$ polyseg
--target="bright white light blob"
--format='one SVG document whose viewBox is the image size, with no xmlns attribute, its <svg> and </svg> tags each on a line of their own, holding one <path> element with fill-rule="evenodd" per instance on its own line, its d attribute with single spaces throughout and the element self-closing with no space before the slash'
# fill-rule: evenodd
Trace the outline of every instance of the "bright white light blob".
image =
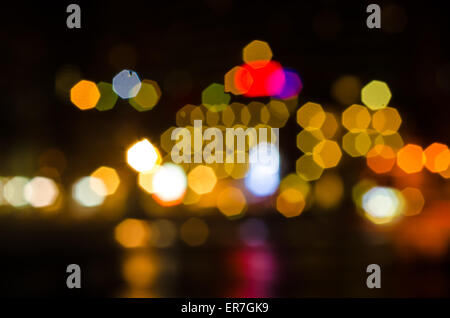
<svg viewBox="0 0 450 318">
<path fill-rule="evenodd" d="M 280 157 L 279 152 L 276 146 L 270 143 L 260 143 L 251 149 L 249 153 L 249 170 L 245 178 L 245 184 L 248 190 L 255 195 L 261 197 L 271 195 L 277 190 L 280 181 L 279 172 Z"/>
<path fill-rule="evenodd" d="M 128 149 L 127 154 L 127 161 L 130 166 L 134 169 L 139 172 L 149 172 L 153 170 L 158 163 L 159 158 L 159 154 L 157 150 L 147 139 L 143 139 L 132 146 Z"/>
<path fill-rule="evenodd" d="M 389 222 L 400 214 L 402 205 L 402 199 L 399 192 L 391 188 L 385 187 L 374 187 L 367 191 L 363 196 L 362 200 L 362 204 L 363 208 L 370 220 L 376 223 L 385 223 Z"/>
<path fill-rule="evenodd" d="M 186 191 L 187 184 L 187 180 L 186 175 L 183 169 L 179 166 L 175 164 L 170 163 L 166 163 L 157 169 L 153 177 L 152 181 L 153 193 L 161 200 L 165 202 L 169 202 L 179 200 L 183 197 Z"/>
<path fill-rule="evenodd" d="M 34 177 L 31 181 L 27 183 L 24 189 L 24 195 L 25 199 L 29 202 L 32 207 L 40 208 L 51 206 L 55 202 L 58 196 L 59 191 L 54 181 L 48 178 L 42 177 Z"/>
<path fill-rule="evenodd" d="M 251 148 L 249 152 L 249 158 L 250 168 L 260 173 L 268 174 L 277 173 L 279 172 L 279 166 L 280 160 L 279 151 L 277 147 L 272 143 L 262 142 Z"/>
<path fill-rule="evenodd" d="M 28 205 L 28 203 L 24 195 L 24 189 L 29 180 L 28 178 L 20 176 L 16 176 L 7 181 L 3 188 L 3 195 L 6 201 L 11 205 L 15 207 L 22 207 Z"/>
<path fill-rule="evenodd" d="M 104 201 L 105 197 L 107 193 L 107 190 L 102 180 L 92 177 L 83 177 L 74 184 L 72 194 L 74 199 L 81 205 L 87 207 L 93 207 L 101 205 Z"/>
</svg>

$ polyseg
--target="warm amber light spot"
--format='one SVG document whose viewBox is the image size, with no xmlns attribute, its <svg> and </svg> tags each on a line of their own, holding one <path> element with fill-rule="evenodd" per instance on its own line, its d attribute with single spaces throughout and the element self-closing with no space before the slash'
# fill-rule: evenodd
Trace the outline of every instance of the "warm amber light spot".
<svg viewBox="0 0 450 318">
<path fill-rule="evenodd" d="M 73 86 L 70 92 L 70 96 L 72 103 L 78 107 L 79 109 L 84 110 L 95 108 L 97 103 L 100 98 L 100 93 L 96 84 L 94 82 L 83 80 L 79 82 L 74 86 Z"/>
<path fill-rule="evenodd" d="M 219 194 L 217 198 L 217 207 L 225 216 L 230 217 L 236 216 L 242 213 L 246 206 L 246 201 L 245 197 L 240 189 L 233 187 L 228 187 Z"/>
<path fill-rule="evenodd" d="M 396 158 L 395 152 L 393 151 L 391 147 L 384 145 L 379 144 L 372 148 L 366 155 L 367 159 L 367 164 L 370 169 L 379 174 L 390 172 L 395 164 Z"/>
<path fill-rule="evenodd" d="M 407 173 L 415 173 L 419 172 L 423 169 L 425 161 L 425 156 L 422 147 L 413 144 L 409 144 L 400 149 L 397 155 L 397 164 L 401 169 Z"/>
<path fill-rule="evenodd" d="M 425 200 L 422 193 L 419 189 L 410 187 L 408 187 L 401 191 L 403 197 L 405 201 L 404 215 L 409 216 L 415 215 L 419 214 L 422 210 L 425 203 Z"/>
<path fill-rule="evenodd" d="M 327 140 L 323 140 L 313 148 L 313 158 L 316 163 L 320 166 L 325 169 L 331 168 L 337 166 L 342 156 L 341 150 L 339 146 L 335 141 Z"/>
<path fill-rule="evenodd" d="M 434 143 L 427 147 L 424 152 L 426 159 L 425 165 L 427 169 L 431 171 L 436 173 L 445 171 L 449 167 L 450 161 L 450 152 L 449 148 L 445 145 L 440 143 Z"/>
<path fill-rule="evenodd" d="M 271 49 L 268 43 L 263 41 L 258 40 L 254 40 L 244 47 L 243 52 L 243 58 L 244 62 L 248 63 L 252 62 L 252 67 L 257 68 L 264 67 L 272 58 L 273 54 Z"/>
<path fill-rule="evenodd" d="M 283 215 L 288 218 L 297 216 L 301 214 L 305 206 L 305 200 L 302 193 L 296 189 L 292 188 L 287 188 L 278 195 L 276 203 L 276 207 L 279 212 Z"/>
</svg>

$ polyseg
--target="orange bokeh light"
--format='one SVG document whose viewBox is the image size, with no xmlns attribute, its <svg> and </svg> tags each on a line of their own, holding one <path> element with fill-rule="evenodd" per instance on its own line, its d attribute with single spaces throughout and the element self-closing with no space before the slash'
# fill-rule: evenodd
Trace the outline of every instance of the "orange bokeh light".
<svg viewBox="0 0 450 318">
<path fill-rule="evenodd" d="M 425 162 L 425 155 L 422 147 L 413 144 L 409 144 L 400 149 L 397 155 L 397 164 L 401 169 L 407 173 L 415 173 L 419 172 L 423 169 Z"/>
<path fill-rule="evenodd" d="M 96 84 L 93 82 L 85 80 L 82 80 L 72 87 L 70 94 L 70 98 L 73 104 L 77 106 L 79 109 L 84 110 L 95 108 L 97 103 L 100 98 L 100 92 Z"/>
<path fill-rule="evenodd" d="M 444 171 L 449 167 L 450 161 L 450 152 L 449 148 L 445 145 L 440 143 L 434 143 L 425 149 L 424 153 L 426 158 L 425 167 L 432 172 L 438 173 Z"/>
<path fill-rule="evenodd" d="M 396 158 L 395 152 L 393 151 L 391 147 L 384 145 L 377 145 L 371 149 L 367 154 L 367 164 L 370 169 L 379 174 L 390 172 L 395 164 Z"/>
</svg>

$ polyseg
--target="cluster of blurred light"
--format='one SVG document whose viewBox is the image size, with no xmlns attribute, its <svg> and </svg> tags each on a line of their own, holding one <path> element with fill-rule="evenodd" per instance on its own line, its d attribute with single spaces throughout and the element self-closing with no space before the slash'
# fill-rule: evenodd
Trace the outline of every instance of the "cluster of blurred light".
<svg viewBox="0 0 450 318">
<path fill-rule="evenodd" d="M 283 69 L 280 64 L 272 60 L 272 52 L 267 42 L 256 40 L 244 47 L 243 52 L 243 61 L 246 63 L 241 66 L 235 67 L 226 74 L 224 79 L 225 87 L 225 91 L 230 92 L 236 95 L 243 95 L 248 97 L 271 96 L 284 99 L 292 98 L 300 93 L 302 88 L 302 83 L 300 77 L 295 71 L 288 69 Z"/>
<path fill-rule="evenodd" d="M 152 178 L 152 185 L 153 197 L 160 205 L 165 206 L 172 206 L 181 203 L 184 196 L 186 192 L 187 182 L 186 174 L 183 169 L 178 165 L 170 163 L 166 163 L 156 169 Z"/>
<path fill-rule="evenodd" d="M 278 149 L 274 144 L 262 142 L 253 147 L 249 153 L 249 161 L 250 165 L 249 170 L 245 178 L 245 185 L 250 192 L 257 196 L 267 196 L 273 194 L 277 189 L 280 181 L 279 172 L 280 158 Z"/>
<path fill-rule="evenodd" d="M 225 128 L 240 126 L 245 129 L 248 127 L 255 127 L 259 125 L 263 125 L 268 128 L 279 128 L 284 127 L 289 117 L 289 110 L 286 103 L 281 100 L 272 100 L 265 104 L 253 101 L 247 105 L 235 102 L 230 104 L 219 113 L 218 108 L 203 106 L 186 105 L 179 109 L 176 114 L 176 126 L 187 128 L 194 125 L 194 120 L 202 120 L 203 124 L 203 128 L 213 127 L 221 129 L 224 133 Z M 171 139 L 171 132 L 177 127 L 169 127 L 161 136 L 161 147 L 169 153 L 174 143 Z M 205 120 L 207 125 L 204 124 Z"/>
<path fill-rule="evenodd" d="M 73 198 L 81 205 L 85 207 L 93 207 L 101 205 L 104 201 L 106 196 L 107 190 L 102 180 L 92 177 L 83 177 L 74 184 L 72 192 Z"/>
<path fill-rule="evenodd" d="M 156 168 L 161 162 L 161 157 L 158 150 L 146 139 L 142 139 L 131 146 L 127 151 L 127 163 L 135 170 L 139 172 L 150 172 Z"/>
<path fill-rule="evenodd" d="M 334 141 L 327 138 L 333 138 L 338 128 L 337 122 L 335 116 L 331 113 L 325 112 L 320 104 L 309 102 L 300 107 L 297 113 L 297 122 L 303 129 L 297 136 L 297 147 L 305 153 L 296 161 L 296 171 L 303 179 L 309 181 L 319 179 L 322 174 L 323 170 L 337 166 L 342 156 L 342 152 L 339 145 Z"/>
<path fill-rule="evenodd" d="M 154 81 L 150 80 L 140 80 L 136 72 L 128 70 L 121 70 L 113 79 L 111 84 L 104 82 L 95 83 L 87 80 L 81 80 L 72 87 L 70 91 L 70 98 L 73 104 L 82 110 L 95 108 L 100 111 L 106 111 L 112 109 L 115 105 L 119 96 L 123 99 L 128 99 L 132 107 L 139 111 L 146 111 L 152 109 L 158 102 L 161 95 L 161 91 L 158 84 Z"/>
<path fill-rule="evenodd" d="M 381 187 L 377 186 L 372 188 L 365 193 L 362 198 L 362 204 L 366 217 L 375 224 L 381 224 L 388 223 L 400 216 L 403 210 L 404 202 L 400 191 L 387 187 Z"/>
</svg>

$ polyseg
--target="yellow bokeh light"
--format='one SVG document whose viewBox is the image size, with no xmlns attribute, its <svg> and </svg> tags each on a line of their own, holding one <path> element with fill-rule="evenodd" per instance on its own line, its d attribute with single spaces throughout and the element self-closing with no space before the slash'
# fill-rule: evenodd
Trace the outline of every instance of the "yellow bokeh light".
<svg viewBox="0 0 450 318">
<path fill-rule="evenodd" d="M 383 135 L 390 135 L 396 133 L 401 125 L 402 121 L 401 117 L 398 111 L 394 108 L 390 107 L 386 107 L 377 111 L 373 114 L 372 121 L 372 125 L 375 130 L 379 132 Z"/>
<path fill-rule="evenodd" d="M 151 109 L 157 104 L 159 100 L 161 95 L 161 91 L 158 84 L 154 81 L 145 79 L 141 83 L 141 87 L 137 95 L 129 100 L 130 104 L 138 111 L 146 111 Z"/>
<path fill-rule="evenodd" d="M 305 153 L 312 153 L 315 146 L 323 140 L 325 139 L 325 138 L 321 130 L 317 129 L 313 130 L 302 130 L 297 136 L 297 147 L 302 151 Z"/>
<path fill-rule="evenodd" d="M 395 133 L 387 135 L 377 134 L 374 140 L 374 145 L 384 145 L 388 146 L 396 152 L 401 149 L 404 145 L 403 139 L 399 133 L 395 132 Z"/>
<path fill-rule="evenodd" d="M 100 167 L 91 174 L 91 177 L 96 178 L 102 180 L 105 186 L 106 190 L 106 195 L 110 195 L 114 194 L 119 186 L 120 182 L 120 179 L 115 169 L 109 167 L 103 166 L 101 167 Z"/>
<path fill-rule="evenodd" d="M 281 180 L 279 188 L 280 192 L 284 191 L 286 189 L 291 188 L 296 190 L 302 193 L 303 197 L 306 199 L 310 191 L 310 184 L 298 175 L 294 173 L 291 173 L 285 177 Z"/>
<path fill-rule="evenodd" d="M 326 115 L 321 105 L 312 102 L 308 102 L 298 109 L 297 114 L 297 123 L 305 129 L 309 130 L 320 129 L 325 121 Z"/>
<path fill-rule="evenodd" d="M 289 110 L 285 103 L 282 101 L 275 100 L 271 100 L 267 105 L 270 114 L 270 118 L 267 124 L 275 128 L 280 128 L 284 127 L 290 115 Z"/>
<path fill-rule="evenodd" d="M 351 132 L 361 132 L 366 130 L 369 126 L 371 120 L 371 116 L 369 112 L 366 107 L 360 105 L 354 104 L 346 109 L 343 113 L 342 118 L 342 122 L 343 126 Z"/>
<path fill-rule="evenodd" d="M 246 63 L 251 63 L 252 67 L 257 68 L 264 67 L 272 58 L 273 54 L 271 48 L 267 42 L 258 40 L 254 40 L 244 47 L 243 52 L 243 61 Z"/>
<path fill-rule="evenodd" d="M 221 213 L 228 217 L 234 217 L 242 214 L 243 213 L 247 203 L 246 199 L 244 195 L 240 189 L 233 187 L 228 187 L 219 193 L 217 200 L 217 207 Z"/>
<path fill-rule="evenodd" d="M 324 169 L 314 161 L 313 156 L 312 154 L 305 154 L 298 159 L 296 163 L 296 171 L 299 176 L 306 181 L 310 181 L 319 179 L 322 174 Z"/>
<path fill-rule="evenodd" d="M 158 151 L 147 139 L 144 139 L 138 142 L 137 142 L 130 147 L 127 152 L 127 163 L 135 170 L 139 172 L 149 172 L 155 169 L 161 162 L 161 157 Z"/>
<path fill-rule="evenodd" d="M 150 228 L 147 222 L 142 220 L 134 219 L 125 219 L 115 227 L 115 240 L 119 243 L 124 247 L 129 248 L 144 247 L 148 245 L 150 237 Z"/>
<path fill-rule="evenodd" d="M 358 157 L 366 155 L 372 145 L 371 137 L 365 132 L 355 133 L 349 132 L 344 135 L 342 142 L 342 147 L 346 153 L 353 157 Z"/>
<path fill-rule="evenodd" d="M 70 98 L 72 103 L 80 109 L 83 110 L 91 109 L 96 107 L 96 105 L 100 98 L 100 92 L 98 89 L 97 85 L 93 82 L 85 80 L 82 80 L 73 86 L 70 92 Z"/>
<path fill-rule="evenodd" d="M 425 201 L 424 197 L 422 193 L 419 189 L 410 187 L 407 187 L 401 191 L 403 197 L 405 201 L 405 208 L 403 212 L 403 214 L 407 216 L 411 216 L 419 214 L 422 210 L 424 206 L 425 202 Z"/>
<path fill-rule="evenodd" d="M 213 169 L 209 167 L 203 165 L 199 165 L 189 172 L 188 177 L 187 175 L 188 181 L 188 186 L 195 192 L 200 195 L 205 194 L 211 192 L 214 188 L 217 182 L 217 178 Z"/>
<path fill-rule="evenodd" d="M 276 205 L 277 211 L 283 215 L 288 218 L 293 217 L 300 215 L 303 211 L 305 207 L 305 199 L 302 193 L 296 189 L 292 188 L 286 188 L 277 196 Z"/>
<path fill-rule="evenodd" d="M 330 139 L 334 137 L 335 136 L 337 132 L 339 127 L 338 122 L 335 115 L 329 112 L 325 112 L 326 117 L 324 122 L 321 128 L 321 130 L 323 134 L 326 139 Z"/>
<path fill-rule="evenodd" d="M 339 146 L 335 141 L 327 140 L 323 140 L 313 148 L 313 158 L 316 163 L 320 166 L 325 169 L 331 168 L 337 166 L 342 156 L 341 150 Z"/>
<path fill-rule="evenodd" d="M 388 85 L 384 82 L 376 80 L 375 79 L 362 88 L 361 93 L 361 99 L 364 104 L 365 105 L 372 110 L 376 110 L 384 108 L 387 106 L 392 96 Z"/>
<path fill-rule="evenodd" d="M 209 235 L 209 228 L 207 224 L 202 220 L 198 218 L 192 217 L 182 224 L 180 231 L 180 236 L 183 241 L 187 244 L 191 246 L 199 246 L 205 243 Z"/>
<path fill-rule="evenodd" d="M 342 179 L 338 174 L 329 173 L 324 175 L 315 183 L 314 188 L 314 192 L 315 202 L 321 207 L 325 209 L 330 209 L 336 207 L 340 203 L 343 196 L 344 191 L 344 187 Z"/>
</svg>

